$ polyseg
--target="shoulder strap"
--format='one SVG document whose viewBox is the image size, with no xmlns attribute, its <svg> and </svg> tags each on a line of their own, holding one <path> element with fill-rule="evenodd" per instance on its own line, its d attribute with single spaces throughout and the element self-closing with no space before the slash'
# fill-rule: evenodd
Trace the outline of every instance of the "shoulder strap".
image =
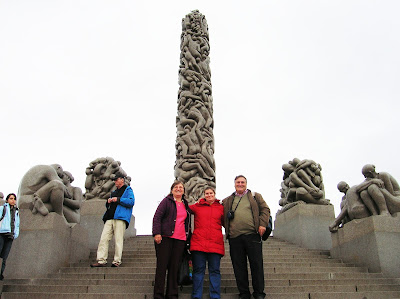
<svg viewBox="0 0 400 299">
<path fill-rule="evenodd" d="M 7 206 L 3 205 L 3 209 L 2 216 L 1 215 L 0 221 L 3 220 L 4 217 L 6 213 L 6 207 Z"/>
</svg>

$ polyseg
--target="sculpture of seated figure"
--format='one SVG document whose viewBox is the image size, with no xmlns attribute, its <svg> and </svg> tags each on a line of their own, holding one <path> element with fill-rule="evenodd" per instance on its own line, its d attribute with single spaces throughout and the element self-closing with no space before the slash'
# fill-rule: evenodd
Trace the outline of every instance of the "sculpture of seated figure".
<svg viewBox="0 0 400 299">
<path fill-rule="evenodd" d="M 63 179 L 62 179 L 64 184 L 67 188 L 72 197 L 70 198 L 64 198 L 63 208 L 64 216 L 69 223 L 80 223 L 80 210 L 82 203 L 83 197 L 82 190 L 78 187 L 74 187 L 70 184 L 74 181 L 74 178 L 70 172 L 64 171 Z"/>
<path fill-rule="evenodd" d="M 56 163 L 52 165 L 37 165 L 31 168 L 23 177 L 20 184 L 18 194 L 18 199 L 17 203 L 19 208 L 29 208 L 33 214 L 39 213 L 45 217 L 50 212 L 55 212 L 64 217 L 63 208 L 64 198 L 71 198 L 71 195 L 67 188 L 61 180 L 64 174 L 62 167 Z"/>
<path fill-rule="evenodd" d="M 385 172 L 377 173 L 375 170 L 375 166 L 371 164 L 367 164 L 362 169 L 362 173 L 366 179 L 365 181 L 358 186 L 358 191 L 362 200 L 372 215 L 390 215 L 398 211 L 400 207 L 400 188 L 397 182 L 390 174 Z"/>
<path fill-rule="evenodd" d="M 341 204 L 341 212 L 329 228 L 331 232 L 336 232 L 343 220 L 347 220 L 360 219 L 375 215 L 389 216 L 394 214 L 400 212 L 400 189 L 396 180 L 389 174 L 384 172 L 380 173 L 375 173 L 375 166 L 368 164 L 363 167 L 362 172 L 366 179 L 360 184 L 352 187 L 347 190 L 343 206 Z"/>
<path fill-rule="evenodd" d="M 368 217 L 371 215 L 367 208 L 364 204 L 359 195 L 358 190 L 358 186 L 354 186 L 350 188 L 346 182 L 342 181 L 338 183 L 337 187 L 340 192 L 344 193 L 341 204 L 341 211 L 338 216 L 333 223 L 329 227 L 330 232 L 337 232 L 339 226 L 344 224 L 354 219 L 360 219 Z"/>
</svg>

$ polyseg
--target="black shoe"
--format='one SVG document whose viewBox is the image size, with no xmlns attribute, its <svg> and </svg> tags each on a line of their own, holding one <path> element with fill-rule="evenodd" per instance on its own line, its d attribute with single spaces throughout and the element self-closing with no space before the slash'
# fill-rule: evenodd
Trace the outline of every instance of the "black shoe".
<svg viewBox="0 0 400 299">
<path fill-rule="evenodd" d="M 90 267 L 106 267 L 107 264 L 97 263 L 93 263 L 95 264 L 91 264 Z"/>
<path fill-rule="evenodd" d="M 111 267 L 120 267 L 120 264 L 112 263 Z"/>
</svg>

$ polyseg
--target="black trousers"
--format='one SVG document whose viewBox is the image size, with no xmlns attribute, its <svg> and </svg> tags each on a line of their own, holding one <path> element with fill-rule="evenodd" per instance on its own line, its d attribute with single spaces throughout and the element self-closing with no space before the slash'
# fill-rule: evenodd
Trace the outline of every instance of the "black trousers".
<svg viewBox="0 0 400 299">
<path fill-rule="evenodd" d="M 13 241 L 13 239 L 4 234 L 0 234 L 0 258 L 2 258 L 2 263 L 0 277 L 2 276 L 6 266 L 6 261 L 10 252 Z"/>
<path fill-rule="evenodd" d="M 249 260 L 252 278 L 253 294 L 254 298 L 265 298 L 264 287 L 264 271 L 263 266 L 262 243 L 261 237 L 257 234 L 250 234 L 248 235 L 241 235 L 235 238 L 230 238 L 229 241 L 231 259 L 233 267 L 240 298 L 248 299 L 251 297 L 249 287 L 247 264 L 247 259 Z"/>
<path fill-rule="evenodd" d="M 154 293 L 154 299 L 169 298 L 178 298 L 178 272 L 186 242 L 184 241 L 166 237 L 163 237 L 160 244 L 155 244 L 156 253 L 157 261 L 155 278 Z M 164 298 L 165 277 L 168 270 L 167 281 L 167 285 L 166 294 Z"/>
</svg>

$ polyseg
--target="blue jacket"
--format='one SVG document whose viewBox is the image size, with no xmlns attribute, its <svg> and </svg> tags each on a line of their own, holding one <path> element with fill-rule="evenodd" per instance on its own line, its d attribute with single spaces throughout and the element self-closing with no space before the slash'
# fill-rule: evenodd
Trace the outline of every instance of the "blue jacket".
<svg viewBox="0 0 400 299">
<path fill-rule="evenodd" d="M 119 220 L 123 220 L 127 222 L 127 226 L 128 228 L 132 214 L 132 210 L 135 203 L 135 200 L 133 191 L 131 187 L 127 186 L 122 196 L 119 198 L 117 207 L 114 214 L 114 219 Z"/>
<path fill-rule="evenodd" d="M 7 202 L 2 206 L 0 206 L 0 218 L 3 213 L 3 209 L 7 209 L 4 217 L 0 223 L 0 233 L 10 233 L 11 231 L 11 223 L 10 206 Z M 14 229 L 14 239 L 16 239 L 19 235 L 19 225 L 20 223 L 19 212 L 15 205 L 16 211 L 15 210 Z"/>
</svg>

